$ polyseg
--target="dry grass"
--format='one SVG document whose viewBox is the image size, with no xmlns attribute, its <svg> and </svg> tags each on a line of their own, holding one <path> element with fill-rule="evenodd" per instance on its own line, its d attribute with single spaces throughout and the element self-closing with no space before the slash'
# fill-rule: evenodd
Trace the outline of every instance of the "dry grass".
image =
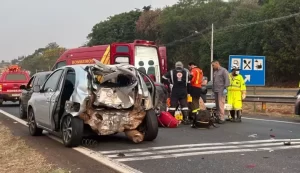
<svg viewBox="0 0 300 173">
<path fill-rule="evenodd" d="M 248 103 L 243 103 L 243 113 L 254 114 L 263 114 L 272 116 L 283 117 L 281 116 L 289 117 L 293 117 L 294 115 L 294 105 L 288 104 L 283 104 L 267 103 L 265 112 L 262 112 L 262 104 L 260 103 L 252 103 L 246 102 Z M 254 109 L 254 104 L 256 108 L 256 110 L 254 110 Z"/>
<path fill-rule="evenodd" d="M 25 141 L 19 138 L 20 137 L 13 136 L 9 129 L 0 122 L 0 172 L 3 173 L 66 173 L 66 171 L 59 169 L 52 169 L 52 165 L 46 162 L 45 158 L 35 150 L 26 145 Z"/>
</svg>

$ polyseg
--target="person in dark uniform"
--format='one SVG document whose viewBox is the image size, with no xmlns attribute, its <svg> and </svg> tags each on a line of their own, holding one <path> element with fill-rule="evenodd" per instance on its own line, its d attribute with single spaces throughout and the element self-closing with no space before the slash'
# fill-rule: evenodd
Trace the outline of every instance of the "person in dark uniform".
<svg viewBox="0 0 300 173">
<path fill-rule="evenodd" d="M 178 101 L 180 104 L 183 117 L 183 124 L 190 124 L 189 117 L 189 112 L 187 100 L 187 96 L 188 92 L 187 91 L 188 87 L 188 83 L 191 77 L 188 71 L 183 67 L 183 63 L 179 61 L 180 62 L 176 62 L 175 67 L 175 69 L 171 70 L 162 77 L 166 83 L 172 84 L 171 94 L 170 103 L 171 105 L 169 109 L 170 115 L 171 113 L 174 117 L 175 115 L 176 108 L 178 105 Z"/>
</svg>

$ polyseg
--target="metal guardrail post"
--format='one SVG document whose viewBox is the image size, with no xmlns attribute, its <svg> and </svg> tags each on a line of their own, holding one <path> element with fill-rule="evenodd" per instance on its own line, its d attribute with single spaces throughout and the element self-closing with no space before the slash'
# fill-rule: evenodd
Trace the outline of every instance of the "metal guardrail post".
<svg viewBox="0 0 300 173">
<path fill-rule="evenodd" d="M 256 102 L 253 103 L 254 109 L 254 113 L 256 113 Z M 253 94 L 256 95 L 256 87 L 254 87 Z"/>
</svg>

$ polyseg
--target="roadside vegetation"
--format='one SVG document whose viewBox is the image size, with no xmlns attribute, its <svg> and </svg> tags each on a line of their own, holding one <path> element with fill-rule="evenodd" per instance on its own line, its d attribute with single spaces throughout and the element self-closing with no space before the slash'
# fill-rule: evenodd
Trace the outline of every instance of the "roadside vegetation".
<svg viewBox="0 0 300 173">
<path fill-rule="evenodd" d="M 224 67 L 228 67 L 228 59 L 229 55 L 262 55 L 266 56 L 266 81 L 269 86 L 279 86 L 294 87 L 298 86 L 299 79 L 300 53 L 300 46 L 299 42 L 300 34 L 300 16 L 299 11 L 300 1 L 290 0 L 228 0 L 231 2 L 224 2 L 221 0 L 179 0 L 177 4 L 160 9 L 153 9 L 149 6 L 122 13 L 109 17 L 105 20 L 95 24 L 90 33 L 87 35 L 88 41 L 86 45 L 90 46 L 102 44 L 109 44 L 113 42 L 131 42 L 135 39 L 146 39 L 156 41 L 159 45 L 163 45 L 167 46 L 168 61 L 169 69 L 173 67 L 174 62 L 180 60 L 187 64 L 186 60 L 192 60 L 199 64 L 204 71 L 205 75 L 209 76 L 210 62 L 210 46 L 211 28 L 212 22 L 214 25 L 214 58 L 220 61 Z M 48 70 L 59 56 L 65 49 L 55 43 L 51 43 L 44 48 L 39 48 L 32 54 L 22 58 L 21 66 L 29 70 L 33 73 L 40 70 Z"/>
<path fill-rule="evenodd" d="M 26 145 L 25 141 L 20 138 L 13 135 L 10 130 L 6 127 L 0 121 L 0 172 L 7 173 L 66 173 L 68 172 L 61 169 L 53 169 L 53 165 L 47 163 L 43 156 L 33 149 Z"/>
</svg>

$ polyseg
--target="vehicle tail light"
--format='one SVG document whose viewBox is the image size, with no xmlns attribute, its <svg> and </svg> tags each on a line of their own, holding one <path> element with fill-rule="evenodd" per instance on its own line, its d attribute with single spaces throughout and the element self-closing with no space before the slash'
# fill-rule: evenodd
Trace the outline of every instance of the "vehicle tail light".
<svg viewBox="0 0 300 173">
<path fill-rule="evenodd" d="M 0 93 L 2 90 L 2 85 L 0 85 Z"/>
</svg>

